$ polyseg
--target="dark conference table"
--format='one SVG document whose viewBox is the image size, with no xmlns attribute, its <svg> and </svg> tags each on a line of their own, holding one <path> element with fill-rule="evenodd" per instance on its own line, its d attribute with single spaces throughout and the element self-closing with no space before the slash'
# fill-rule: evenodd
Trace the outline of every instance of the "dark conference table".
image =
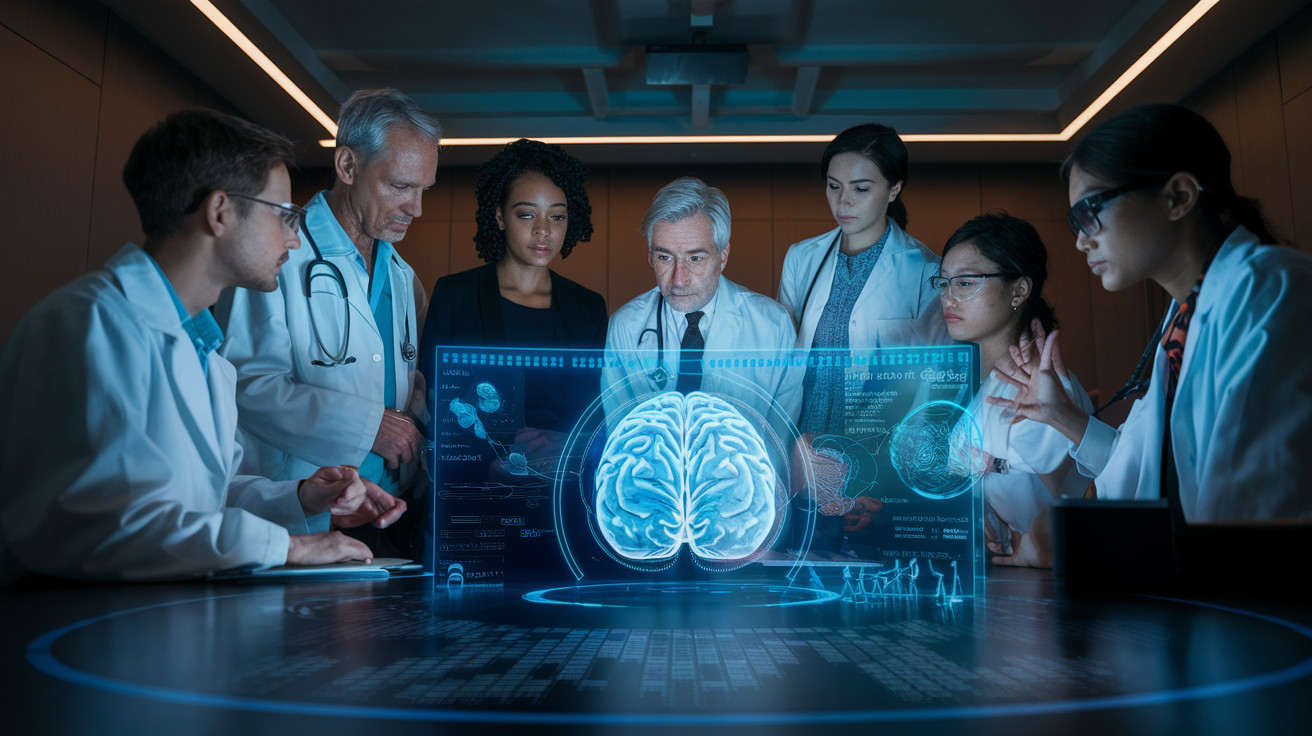
<svg viewBox="0 0 1312 736">
<path fill-rule="evenodd" d="M 1312 718 L 1312 609 L 1292 597 L 1305 594 L 1299 573 L 1291 573 L 1289 597 L 1259 600 L 1067 595 L 1047 571 L 992 568 L 983 594 L 972 598 L 882 596 L 860 592 L 821 604 L 760 606 L 764 600 L 806 602 L 771 583 L 640 586 L 582 599 L 592 605 L 552 605 L 524 600 L 517 588 L 457 586 L 426 576 L 338 582 L 80 585 L 52 583 L 0 591 L 4 621 L 2 667 L 6 733 L 482 733 L 516 726 L 561 733 L 670 730 L 832 733 L 892 729 L 931 733 L 1265 734 L 1304 733 Z"/>
</svg>

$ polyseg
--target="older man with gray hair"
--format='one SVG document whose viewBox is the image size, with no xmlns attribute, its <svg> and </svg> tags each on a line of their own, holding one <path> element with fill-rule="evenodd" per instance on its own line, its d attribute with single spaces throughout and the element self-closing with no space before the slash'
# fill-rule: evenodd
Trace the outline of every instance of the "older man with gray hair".
<svg viewBox="0 0 1312 736">
<path fill-rule="evenodd" d="M 730 253 L 731 218 L 729 204 L 722 191 L 690 176 L 673 181 L 658 192 L 641 225 L 658 286 L 622 306 L 610 318 L 606 348 L 605 385 L 609 393 L 605 403 L 609 414 L 631 399 L 650 393 L 704 391 L 737 397 L 775 424 L 778 417 L 771 404 L 795 421 L 801 407 L 801 383 L 784 367 L 795 343 L 795 330 L 785 309 L 775 301 L 733 283 L 722 275 Z"/>
<path fill-rule="evenodd" d="M 417 471 L 421 438 L 413 413 L 425 393 L 416 384 L 416 362 L 423 294 L 412 269 L 393 248 L 422 211 L 422 193 L 435 183 L 441 131 L 437 118 L 394 89 L 359 90 L 342 105 L 334 158 L 335 184 L 310 200 L 300 232 L 301 244 L 280 274 L 278 288 L 269 294 L 238 288 L 215 311 L 227 320 L 227 338 L 221 353 L 237 367 L 239 420 L 259 472 L 273 478 L 301 477 L 305 468 L 339 464 L 359 467 L 360 475 L 396 495 L 405 490 Z"/>
</svg>

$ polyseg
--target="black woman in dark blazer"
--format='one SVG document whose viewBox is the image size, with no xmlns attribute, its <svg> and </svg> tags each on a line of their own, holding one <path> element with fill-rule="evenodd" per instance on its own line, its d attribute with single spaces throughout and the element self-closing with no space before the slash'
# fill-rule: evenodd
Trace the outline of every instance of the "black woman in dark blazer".
<svg viewBox="0 0 1312 736">
<path fill-rule="evenodd" d="M 521 138 L 505 147 L 480 167 L 475 188 L 477 204 L 475 245 L 486 265 L 439 279 L 434 288 L 422 334 L 420 366 L 429 387 L 433 386 L 433 353 L 436 346 L 604 348 L 608 316 L 603 296 L 549 270 L 557 255 L 568 258 L 579 241 L 587 242 L 592 235 L 591 210 L 584 184 L 586 171 L 582 163 L 559 147 Z M 532 376 L 532 393 L 526 396 L 526 418 L 529 427 L 567 432 L 575 418 L 566 407 L 579 399 L 571 395 L 583 389 L 595 396 L 596 384 L 553 386 L 556 376 Z"/>
</svg>

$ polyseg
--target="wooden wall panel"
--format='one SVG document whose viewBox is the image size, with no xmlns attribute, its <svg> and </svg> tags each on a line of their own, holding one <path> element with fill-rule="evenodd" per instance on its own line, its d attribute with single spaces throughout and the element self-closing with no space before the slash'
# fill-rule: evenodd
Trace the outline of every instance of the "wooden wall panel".
<svg viewBox="0 0 1312 736">
<path fill-rule="evenodd" d="M 99 135 L 95 157 L 95 192 L 92 210 L 92 236 L 88 245 L 87 269 L 97 268 L 125 242 L 142 242 L 144 238 L 134 206 L 122 182 L 122 169 L 135 142 L 147 130 L 169 114 L 195 105 L 197 84 L 196 80 L 114 14 L 110 14 L 107 29 L 106 52 Z"/>
<path fill-rule="evenodd" d="M 7 339 L 18 322 L 44 295 L 85 272 L 86 246 L 90 228 L 99 89 L 94 83 L 6 28 L 0 26 L 0 69 L 22 70 L 22 74 L 0 74 L 0 98 L 7 100 L 43 100 L 42 104 L 28 106 L 20 113 L 0 115 L 0 141 L 21 141 L 21 145 L 9 146 L 4 154 L 6 183 L 0 201 L 0 217 L 6 225 L 5 268 L 0 270 L 0 344 Z"/>
<path fill-rule="evenodd" d="M 1290 177 L 1291 195 L 1294 217 L 1293 242 L 1305 252 L 1312 254 L 1312 133 L 1312 91 L 1308 91 L 1287 103 L 1283 106 Z"/>
<path fill-rule="evenodd" d="M 1282 102 L 1289 103 L 1300 95 L 1312 90 L 1312 3 L 1281 25 L 1276 31 L 1279 49 L 1280 79 Z"/>
<path fill-rule="evenodd" d="M 610 248 L 610 236 L 606 225 L 609 221 L 610 203 L 608 179 L 610 171 L 601 167 L 594 171 L 590 171 L 586 184 L 591 208 L 594 232 L 589 242 L 578 243 L 568 259 L 558 260 L 553 267 L 560 274 L 607 297 L 607 280 Z M 611 300 L 607 298 L 607 308 L 612 310 Z"/>
<path fill-rule="evenodd" d="M 1238 148 L 1232 148 L 1232 177 L 1237 193 L 1260 201 L 1262 211 L 1278 238 L 1290 239 L 1294 230 L 1292 203 L 1290 197 L 1289 162 L 1286 146 L 1276 42 L 1274 34 L 1269 34 L 1235 64 L 1235 88 L 1240 137 Z"/>
<path fill-rule="evenodd" d="M 980 211 L 1002 210 L 1013 216 L 1028 220 L 1051 218 L 1057 213 L 1064 213 L 1068 206 L 1068 195 L 1059 178 L 1059 164 L 1047 164 L 1019 165 L 993 165 L 980 167 Z"/>
<path fill-rule="evenodd" d="M 5 0 L 0 6 L 0 24 L 60 61 L 95 84 L 99 84 L 102 78 L 105 49 L 105 28 L 109 12 L 103 3 L 93 0 L 63 0 L 57 3 L 46 0 Z M 25 67 L 7 67 L 13 69 L 25 69 Z"/>
<path fill-rule="evenodd" d="M 907 231 L 936 253 L 940 252 L 947 239 L 963 222 L 981 213 L 981 192 L 979 167 L 974 165 L 949 165 L 937 164 L 918 166 L 913 163 L 908 176 L 909 181 L 901 195 L 907 207 L 909 219 Z"/>
<path fill-rule="evenodd" d="M 777 220 L 819 220 L 832 223 L 832 216 L 826 196 L 825 182 L 819 173 L 819 160 L 814 164 L 774 165 L 771 184 L 773 217 Z"/>
<path fill-rule="evenodd" d="M 776 279 L 773 266 L 772 225 L 770 221 L 749 220 L 734 222 L 729 260 L 724 272 L 725 277 L 738 284 L 755 292 L 774 297 L 776 293 Z"/>
</svg>

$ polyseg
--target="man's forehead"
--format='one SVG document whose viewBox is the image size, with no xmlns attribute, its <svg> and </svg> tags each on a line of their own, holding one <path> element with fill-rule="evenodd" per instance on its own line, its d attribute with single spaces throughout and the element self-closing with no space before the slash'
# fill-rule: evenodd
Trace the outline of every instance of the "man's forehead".
<svg viewBox="0 0 1312 736">
<path fill-rule="evenodd" d="M 652 231 L 652 249 L 683 253 L 689 253 L 705 251 L 715 251 L 712 229 L 708 218 L 703 213 L 674 222 L 663 221 L 656 224 Z"/>
</svg>

